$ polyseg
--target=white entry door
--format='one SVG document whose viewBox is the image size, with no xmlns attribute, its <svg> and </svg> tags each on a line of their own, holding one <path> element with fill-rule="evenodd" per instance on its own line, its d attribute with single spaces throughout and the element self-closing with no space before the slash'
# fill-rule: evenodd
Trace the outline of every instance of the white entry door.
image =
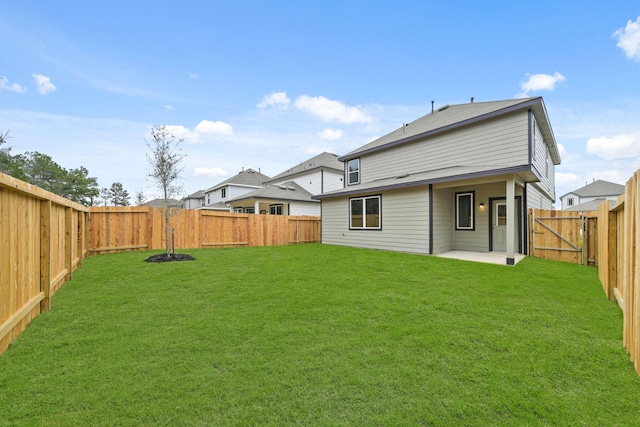
<svg viewBox="0 0 640 427">
<path fill-rule="evenodd" d="M 505 201 L 494 201 L 492 222 L 493 244 L 493 251 L 506 251 L 506 233 L 507 211 L 507 205 Z"/>
</svg>

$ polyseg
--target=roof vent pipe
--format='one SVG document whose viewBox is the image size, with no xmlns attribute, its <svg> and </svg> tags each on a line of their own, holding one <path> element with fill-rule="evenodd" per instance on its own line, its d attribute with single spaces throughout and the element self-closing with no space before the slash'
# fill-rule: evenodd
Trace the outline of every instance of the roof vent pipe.
<svg viewBox="0 0 640 427">
<path fill-rule="evenodd" d="M 431 102 L 432 108 L 432 113 L 434 113 L 434 102 L 436 101 L 432 100 Z"/>
<path fill-rule="evenodd" d="M 470 102 L 473 103 L 474 101 L 474 97 L 471 97 Z"/>
</svg>

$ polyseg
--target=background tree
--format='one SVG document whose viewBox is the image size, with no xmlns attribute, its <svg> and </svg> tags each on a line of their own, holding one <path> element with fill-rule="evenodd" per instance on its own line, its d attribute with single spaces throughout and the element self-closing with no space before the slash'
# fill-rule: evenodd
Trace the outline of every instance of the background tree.
<svg viewBox="0 0 640 427">
<path fill-rule="evenodd" d="M 141 187 L 140 189 L 137 190 L 135 196 L 135 203 L 137 206 L 141 206 L 145 203 L 146 199 L 143 191 Z"/>
<path fill-rule="evenodd" d="M 85 206 L 90 206 L 94 204 L 99 194 L 99 187 L 96 177 L 88 177 L 89 173 L 85 167 L 79 167 L 79 168 L 66 171 L 63 183 L 62 190 L 59 194 L 66 198 L 76 202 Z"/>
<path fill-rule="evenodd" d="M 171 207 L 170 199 L 173 197 L 178 197 L 181 191 L 180 179 L 180 175 L 183 169 L 180 165 L 185 156 L 181 151 L 179 145 L 183 142 L 182 138 L 177 139 L 170 130 L 163 125 L 158 126 L 153 126 L 151 130 L 151 141 L 146 141 L 148 147 L 150 151 L 146 156 L 150 166 L 148 175 L 156 184 L 162 195 L 163 210 L 165 221 L 165 230 L 166 252 L 167 258 L 171 256 L 169 234 L 170 217 L 176 213 L 176 209 Z"/>
<path fill-rule="evenodd" d="M 9 144 L 10 134 L 8 130 L 6 131 L 0 131 L 0 172 L 10 175 L 21 180 L 25 180 L 25 176 L 20 163 L 19 159 L 11 154 L 12 147 Z"/>
<path fill-rule="evenodd" d="M 128 191 L 124 189 L 123 185 L 119 182 L 114 182 L 109 190 L 110 201 L 113 206 L 129 206 L 130 203 L 129 200 L 130 197 Z"/>
</svg>

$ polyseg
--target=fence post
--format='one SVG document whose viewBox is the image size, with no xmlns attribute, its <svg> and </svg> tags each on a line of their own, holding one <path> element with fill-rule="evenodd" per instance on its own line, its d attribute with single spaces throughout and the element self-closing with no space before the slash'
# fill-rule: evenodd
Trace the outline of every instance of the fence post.
<svg viewBox="0 0 640 427">
<path fill-rule="evenodd" d="M 40 304 L 40 312 L 48 312 L 50 308 L 50 292 L 51 270 L 51 206 L 52 204 L 50 200 L 44 200 L 40 202 L 40 290 L 44 293 L 44 297 Z"/>
</svg>

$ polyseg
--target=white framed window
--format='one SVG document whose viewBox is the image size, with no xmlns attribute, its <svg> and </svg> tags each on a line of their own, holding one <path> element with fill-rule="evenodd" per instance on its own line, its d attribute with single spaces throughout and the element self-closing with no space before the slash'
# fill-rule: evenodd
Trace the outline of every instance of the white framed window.
<svg viewBox="0 0 640 427">
<path fill-rule="evenodd" d="M 235 213 L 241 213 L 243 212 L 243 208 L 239 207 L 241 208 L 234 208 L 233 211 Z"/>
<path fill-rule="evenodd" d="M 348 185 L 357 184 L 360 182 L 360 159 L 356 158 L 348 161 L 347 164 L 347 181 Z"/>
<path fill-rule="evenodd" d="M 455 194 L 456 204 L 456 230 L 475 230 L 474 213 L 474 206 L 475 192 L 461 192 Z"/>
<path fill-rule="evenodd" d="M 350 229 L 372 229 L 377 230 L 381 229 L 381 198 L 380 194 L 375 196 L 370 196 L 353 198 L 349 199 L 349 221 Z"/>
<path fill-rule="evenodd" d="M 573 206 L 574 204 L 574 198 L 570 197 L 571 198 L 567 198 L 567 206 Z"/>
<path fill-rule="evenodd" d="M 255 213 L 255 208 L 251 207 L 252 208 L 244 208 L 244 213 L 253 214 Z"/>
<path fill-rule="evenodd" d="M 546 153 L 545 171 L 546 177 L 549 177 L 549 152 L 547 148 Z"/>
<path fill-rule="evenodd" d="M 281 204 L 273 204 L 269 206 L 269 213 L 272 215 L 283 215 L 283 205 Z"/>
<path fill-rule="evenodd" d="M 221 188 L 221 198 L 226 198 L 226 187 L 222 187 L 224 188 Z"/>
</svg>

